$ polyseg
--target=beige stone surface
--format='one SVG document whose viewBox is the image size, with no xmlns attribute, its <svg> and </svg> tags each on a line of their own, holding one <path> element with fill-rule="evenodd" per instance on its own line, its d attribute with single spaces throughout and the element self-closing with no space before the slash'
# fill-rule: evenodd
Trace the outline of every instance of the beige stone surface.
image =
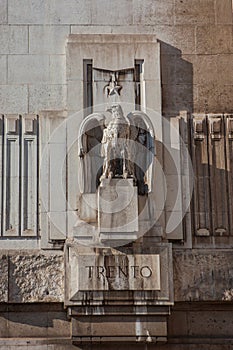
<svg viewBox="0 0 233 350">
<path fill-rule="evenodd" d="M 222 310 L 223 311 L 218 310 L 209 312 L 207 311 L 200 310 L 198 311 L 190 311 L 189 316 L 189 320 L 190 328 L 189 332 L 190 336 L 211 337 L 215 334 L 215 337 L 232 337 L 232 329 L 230 325 L 233 323 L 232 311 Z"/>
<path fill-rule="evenodd" d="M 0 350 L 80 350 L 84 347 L 81 348 L 71 344 L 73 343 L 68 339 L 56 339 L 58 340 L 48 339 L 48 340 L 44 338 L 38 339 L 27 337 L 29 338 L 27 338 L 23 340 L 18 340 L 6 339 L 1 341 L 0 344 Z"/>
<path fill-rule="evenodd" d="M 229 111 L 229 112 L 233 111 L 232 101 L 233 85 L 225 85 L 212 83 L 208 85 L 201 84 L 203 85 L 198 85 L 197 90 L 198 97 L 194 103 L 194 109 L 198 112 L 217 113 L 222 110 Z"/>
<path fill-rule="evenodd" d="M 0 3 L 0 23 L 3 24 L 7 23 L 7 0 L 1 0 Z"/>
<path fill-rule="evenodd" d="M 190 339 L 191 337 L 196 342 L 201 343 L 201 339 L 205 340 L 205 344 L 211 344 L 214 348 L 214 344 L 219 344 L 219 346 L 224 346 L 225 339 L 231 338 L 232 332 L 232 306 L 228 304 L 189 303 L 180 303 L 176 304 L 168 321 L 168 331 L 171 339 L 179 339 L 180 343 L 182 338 Z"/>
<path fill-rule="evenodd" d="M 49 81 L 49 55 L 13 55 L 9 56 L 8 63 L 8 79 L 9 83 L 13 84 L 20 83 L 28 83 L 32 84 L 34 83 L 38 84 L 43 82 L 44 83 Z"/>
<path fill-rule="evenodd" d="M 75 97 L 80 96 L 83 100 L 83 85 L 81 80 L 77 81 L 68 81 L 67 86 L 67 105 L 68 105 L 72 115 L 72 112 L 80 111 L 81 109 L 79 101 L 80 100 Z"/>
<path fill-rule="evenodd" d="M 8 0 L 8 8 L 9 24 L 22 24 L 20 23 L 28 24 L 78 24 L 90 24 L 91 18 L 91 4 L 90 0 L 85 1 L 79 0 L 66 0 L 68 1 L 61 0 L 57 0 L 56 2 L 45 0 L 28 0 L 24 1 L 24 6 L 21 6 L 17 0 Z M 24 9 L 27 8 L 27 11 Z"/>
<path fill-rule="evenodd" d="M 63 301 L 63 275 L 64 271 L 63 260 L 63 256 L 54 254 L 50 255 L 38 254 L 24 254 L 20 254 L 10 255 L 9 275 L 9 301 L 17 303 L 24 302 L 59 302 Z"/>
<path fill-rule="evenodd" d="M 174 274 L 174 283 L 175 301 L 206 301 L 223 300 L 226 291 L 230 289 L 232 285 L 233 275 L 232 271 L 233 257 L 231 251 L 219 251 L 209 250 L 205 251 L 197 250 L 187 250 L 185 251 L 177 250 L 173 252 Z"/>
<path fill-rule="evenodd" d="M 26 113 L 28 112 L 28 90 L 26 85 L 0 85 L 0 106 L 1 110 L 5 113 L 13 114 Z"/>
<path fill-rule="evenodd" d="M 232 53 L 232 25 L 219 25 L 217 26 L 209 25 L 207 26 L 198 26 L 196 30 L 196 50 L 197 54 L 218 54 L 222 53 L 225 54 L 230 52 Z"/>
<path fill-rule="evenodd" d="M 50 55 L 49 60 L 49 82 L 52 84 L 63 84 L 65 87 L 66 81 L 66 59 L 65 55 Z"/>
<path fill-rule="evenodd" d="M 8 298 L 8 256 L 6 255 L 1 255 L 0 258 L 0 286 L 1 284 L 0 293 L 0 302 L 7 302 Z"/>
<path fill-rule="evenodd" d="M 10 24 L 22 24 L 20 23 L 27 24 L 31 23 L 35 24 L 46 23 L 46 20 L 48 20 L 48 2 L 45 0 L 34 0 L 32 1 L 28 0 L 24 2 L 24 6 L 23 6 L 16 0 L 8 0 L 8 20 Z M 24 10 L 27 9 L 27 11 Z"/>
<path fill-rule="evenodd" d="M 113 317 L 105 316 L 102 322 L 98 322 L 98 318 L 93 316 L 94 317 L 81 318 L 78 320 L 73 320 L 72 325 L 72 334 L 77 337 L 85 337 L 93 335 L 97 337 L 105 337 L 114 332 L 113 336 L 118 337 L 131 336 L 134 340 L 137 335 L 138 338 L 147 336 L 149 332 L 150 336 L 166 336 L 167 330 L 166 317 L 161 317 L 157 320 L 154 318 L 149 316 L 143 317 L 138 317 L 137 320 L 133 317 L 126 318 L 122 315 L 123 316 L 115 316 Z"/>
<path fill-rule="evenodd" d="M 68 344 L 68 340 L 70 337 L 70 321 L 67 317 L 67 314 L 62 305 L 57 303 L 51 304 L 52 303 L 39 304 L 23 304 L 25 305 L 18 304 L 0 305 L 0 349 L 4 344 L 7 348 L 7 345 L 11 346 L 16 345 L 20 347 L 26 345 L 35 346 L 37 345 L 58 343 L 62 345 Z"/>
<path fill-rule="evenodd" d="M 45 84 L 37 84 L 29 86 L 29 110 L 31 113 L 36 112 L 38 113 L 41 110 L 60 110 L 65 108 L 66 102 L 66 85 L 60 84 L 53 85 Z"/>
<path fill-rule="evenodd" d="M 215 23 L 215 15 L 214 0 L 175 0 L 175 23 L 178 24 L 202 24 Z"/>
<path fill-rule="evenodd" d="M 216 0 L 215 4 L 216 18 L 216 23 L 221 24 L 232 24 L 233 17 L 232 14 L 232 0 Z"/>
<path fill-rule="evenodd" d="M 161 290 L 160 273 L 160 260 L 159 255 L 141 255 L 137 254 L 133 255 L 127 255 L 117 254 L 113 256 L 109 255 L 80 255 L 75 262 L 77 262 L 78 270 L 77 277 L 78 275 L 77 287 L 79 291 L 104 290 Z"/>
<path fill-rule="evenodd" d="M 66 24 L 77 23 L 87 25 L 91 23 L 92 15 L 92 0 L 81 1 L 83 0 L 57 0 L 54 2 L 47 1 L 49 4 L 49 23 L 62 24 Z"/>
<path fill-rule="evenodd" d="M 92 305 L 98 305 L 102 307 L 107 304 L 113 306 L 114 300 L 118 300 L 119 302 L 124 301 L 125 305 L 132 305 L 132 300 L 136 301 L 139 308 L 144 305 L 144 301 L 152 302 L 152 306 L 158 303 L 160 305 L 173 305 L 173 288 L 172 273 L 171 248 L 171 244 L 151 244 L 144 252 L 140 249 L 135 251 L 126 248 L 120 251 L 115 249 L 105 248 L 90 248 L 79 245 L 74 241 L 67 242 L 65 257 L 66 255 L 66 264 L 65 305 L 88 305 L 83 299 L 88 300 L 92 299 Z M 149 268 L 144 268 L 141 272 L 145 277 L 140 276 L 140 268 L 133 268 L 130 276 L 125 278 L 122 274 L 122 271 L 126 272 L 125 267 L 128 258 L 129 260 L 129 265 L 136 266 L 147 265 L 155 271 L 150 274 Z M 121 271 L 110 267 L 110 269 L 102 268 L 108 266 L 120 266 L 122 267 Z M 103 266 L 94 271 L 95 267 L 92 270 L 84 266 Z M 97 314 L 101 314 L 101 309 L 96 309 Z M 134 282 L 134 271 L 138 278 Z M 134 290 L 135 294 L 130 294 L 128 290 Z M 82 274 L 86 268 L 88 274 Z M 80 286 L 86 290 L 80 292 Z M 85 314 L 84 308 L 80 312 Z M 142 290 L 143 284 L 145 287 L 145 291 Z M 118 314 L 120 309 L 115 309 Z M 109 277 L 105 278 L 106 272 Z M 87 287 L 91 291 L 86 291 Z M 118 273 L 120 271 L 120 279 Z"/>
<path fill-rule="evenodd" d="M 167 72 L 166 81 L 163 81 L 163 111 L 167 113 L 175 113 L 182 108 L 199 112 L 207 109 L 212 112 L 222 109 L 232 112 L 231 86 L 227 92 L 226 84 L 232 86 L 231 75 L 215 75 L 215 69 L 212 64 L 208 64 L 212 57 L 205 58 L 206 54 L 210 55 L 232 53 L 232 0 L 183 0 L 167 1 L 157 0 L 153 1 L 123 0 L 117 2 L 93 1 L 60 0 L 53 2 L 46 0 L 31 1 L 25 0 L 23 6 L 16 0 L 1 0 L 0 21 L 3 24 L 0 29 L 0 40 L 1 54 L 18 55 L 32 53 L 35 57 L 33 62 L 34 70 L 30 72 L 30 63 L 27 57 L 22 57 L 22 63 L 19 59 L 9 57 L 9 82 L 15 84 L 8 89 L 14 89 L 17 83 L 29 82 L 28 74 L 35 81 L 47 80 L 49 84 L 64 84 L 64 60 L 59 57 L 50 63 L 49 74 L 46 74 L 46 65 L 39 55 L 46 54 L 50 55 L 63 54 L 65 50 L 65 39 L 71 29 L 73 33 L 142 33 L 155 34 L 164 46 L 163 53 L 178 55 L 188 54 L 192 54 L 199 59 L 190 61 L 193 66 L 193 79 L 203 80 L 201 86 L 192 84 L 192 67 L 186 70 L 184 65 L 175 64 L 175 70 Z M 30 111 L 37 111 L 37 106 L 41 109 L 54 108 L 54 103 L 48 104 L 45 96 L 57 94 L 48 89 L 39 102 L 38 97 L 30 103 Z M 66 92 L 64 87 L 57 102 L 62 108 L 66 107 Z M 5 105 L 4 99 L 0 99 L 0 110 L 5 113 L 9 111 L 10 107 Z M 8 83 L 4 58 L 2 64 L 3 83 Z M 171 89 L 164 85 L 173 81 L 174 73 L 176 77 L 175 88 Z M 209 82 L 214 79 L 222 84 L 214 87 L 209 86 Z M 11 105 L 17 103 L 17 97 L 11 93 Z M 181 90 L 180 97 L 174 98 L 174 90 Z M 25 96 L 21 89 L 17 89 L 23 101 Z M 227 66 L 223 60 L 220 64 L 220 70 Z M 187 83 L 188 79 L 190 86 L 179 87 L 180 84 Z M 195 75 L 200 66 L 200 75 Z M 69 100 L 72 94 L 69 90 Z M 14 69 L 14 65 L 21 68 Z M 59 104 L 60 99 L 65 102 Z M 15 113 L 22 113 L 19 109 Z M 10 26 L 6 25 L 8 19 Z M 184 102 L 188 98 L 188 103 Z"/>
<path fill-rule="evenodd" d="M 191 24 L 187 24 L 181 23 L 183 24 L 169 26 L 163 25 L 157 25 L 153 27 L 153 32 L 157 35 L 158 39 L 162 41 L 165 47 L 166 53 L 171 54 L 176 49 L 180 50 L 180 53 L 185 54 L 190 54 L 195 53 L 195 26 L 189 25 Z"/>
<path fill-rule="evenodd" d="M 14 312 L 12 312 L 7 315 L 8 321 L 8 326 L 7 324 L 8 332 L 8 336 L 9 338 L 18 337 L 26 337 L 30 335 L 32 337 L 38 337 L 45 338 L 47 334 L 47 328 L 46 330 L 47 320 L 47 313 L 38 312 L 34 313 L 26 313 L 22 312 L 18 313 Z"/>
<path fill-rule="evenodd" d="M 15 337 L 22 338 L 30 337 L 35 338 L 54 338 L 69 337 L 70 333 L 70 323 L 66 316 L 66 314 L 64 311 L 60 312 L 42 311 L 37 310 L 33 312 L 23 312 L 25 311 L 17 312 L 9 312 L 8 314 L 2 315 L 8 320 L 7 325 L 7 334 L 10 339 Z"/>
<path fill-rule="evenodd" d="M 105 1 L 99 2 L 93 1 L 91 2 L 92 14 L 92 18 L 91 22 L 98 25 L 99 24 L 110 25 L 114 23 L 116 25 L 125 25 L 125 24 L 129 25 L 133 23 L 133 14 L 132 12 L 133 0 L 119 0 L 116 2 L 111 2 Z M 107 16 L 103 16 L 103 8 L 105 12 Z"/>
<path fill-rule="evenodd" d="M 43 343 L 43 341 L 34 343 L 33 339 L 27 339 L 27 344 L 25 340 L 24 345 L 8 345 L 7 341 L 4 345 L 0 345 L 0 350 L 91 350 L 109 350 L 111 345 L 111 350 L 125 350 L 127 345 L 128 350 L 145 350 L 145 343 L 144 341 L 133 344 L 131 343 L 126 343 L 125 339 L 119 343 L 117 337 L 113 339 L 118 343 L 112 344 L 106 341 L 99 342 L 99 338 L 94 338 L 95 343 L 89 344 L 91 343 L 86 344 L 80 340 L 79 342 L 76 342 L 76 345 L 70 345 L 66 343 L 69 343 L 64 341 L 58 342 L 49 342 L 49 345 Z M 196 344 L 173 344 L 153 343 L 147 345 L 147 349 L 152 350 L 232 350 L 232 347 L 230 345 L 222 344 L 206 344 L 203 340 L 203 342 Z"/>
<path fill-rule="evenodd" d="M 232 347 L 228 345 L 224 344 L 206 344 L 204 340 L 200 343 L 196 344 L 164 344 L 163 342 L 155 344 L 156 343 L 148 344 L 147 345 L 147 349 L 152 350 L 232 350 Z M 137 343 L 133 344 L 127 343 L 125 341 L 121 342 L 123 343 L 111 344 L 111 350 L 126 350 L 126 346 L 128 350 L 144 350 L 145 348 L 145 343 Z M 109 350 L 110 343 L 102 343 L 100 344 L 96 344 L 90 345 L 92 346 L 92 350 Z M 91 349 L 89 344 L 82 344 L 84 345 L 79 344 L 83 350 L 87 350 Z M 66 350 L 66 348 L 63 349 Z M 78 350 L 80 349 L 79 347 Z"/>
<path fill-rule="evenodd" d="M 217 55 L 216 60 L 217 72 L 214 71 L 213 77 L 214 76 L 218 79 L 224 81 L 224 84 L 228 85 L 232 85 L 232 78 L 233 66 L 233 62 L 232 55 L 230 54 L 221 54 Z"/>
<path fill-rule="evenodd" d="M 0 337 L 3 338 L 7 336 L 8 336 L 8 321 L 6 315 L 7 317 L 7 314 L 1 313 L 0 316 Z M 0 344 L 0 348 L 1 350 L 1 346 Z"/>
<path fill-rule="evenodd" d="M 7 82 L 7 56 L 5 55 L 1 55 L 0 58 L 0 76 L 1 84 L 6 84 Z"/>
<path fill-rule="evenodd" d="M 59 26 L 44 26 L 29 26 L 29 54 L 65 54 L 65 45 L 66 39 L 70 31 L 69 25 Z"/>
<path fill-rule="evenodd" d="M 112 179 L 109 181 L 108 179 L 104 179 L 101 185 L 98 190 L 98 223 L 100 232 L 110 233 L 113 232 L 122 232 L 126 233 L 131 232 L 138 232 L 138 214 L 137 191 L 137 187 L 133 185 L 133 179 Z"/>
<path fill-rule="evenodd" d="M 166 7 L 163 0 L 156 0 L 152 1 L 148 0 L 144 0 L 143 2 L 139 0 L 133 0 L 133 10 L 134 16 L 133 20 L 134 24 L 138 24 L 151 25 L 161 24 L 170 25 L 174 23 L 174 0 L 166 0 Z"/>
<path fill-rule="evenodd" d="M 121 0 L 117 1 L 73 0 L 0 0 L 0 98 L 0 113 L 17 113 L 38 112 L 43 109 L 64 109 L 69 106 L 70 111 L 82 109 L 82 71 L 77 68 L 77 54 L 73 62 L 76 69 L 69 76 L 68 105 L 66 99 L 65 40 L 71 29 L 73 33 L 143 33 L 154 34 L 161 43 L 162 97 L 164 114 L 178 115 L 181 110 L 215 113 L 233 112 L 233 91 L 232 0 Z M 194 342 L 189 344 L 146 345 L 147 349 L 182 350 L 232 350 L 232 340 L 225 346 L 223 341 L 232 338 L 232 309 L 228 303 L 224 309 L 224 302 L 217 308 L 216 303 L 227 300 L 232 301 L 233 263 L 231 237 L 208 237 L 200 236 L 193 242 L 203 249 L 193 250 L 173 249 L 175 292 L 175 300 L 179 302 L 194 302 L 189 309 L 175 310 L 171 317 L 170 330 L 174 342 Z M 44 252 L 27 253 L 20 251 L 16 253 L 8 253 L 0 258 L 0 302 L 24 303 L 51 302 L 64 302 L 63 272 L 63 255 L 51 255 Z M 57 312 L 52 316 L 45 312 L 29 313 L 22 308 L 21 313 L 5 312 L 0 313 L 0 338 L 6 335 L 14 337 L 20 336 L 51 337 L 68 336 L 69 324 L 64 313 Z M 55 350 L 73 349 L 72 345 L 65 344 L 39 343 L 28 341 L 12 343 L 0 339 L 0 349 L 9 350 L 17 349 L 22 350 Z M 115 329 L 118 335 L 133 329 L 132 324 L 124 323 L 122 318 L 109 320 L 109 328 L 98 322 L 92 328 L 93 332 L 101 332 L 108 336 L 109 329 Z M 154 93 L 155 86 L 160 87 L 159 79 L 147 85 L 147 97 L 160 106 L 160 93 Z M 171 214 L 175 197 L 173 188 L 174 178 L 170 177 L 168 187 L 171 191 L 167 197 L 167 217 Z M 85 334 L 92 326 L 93 318 L 90 323 L 76 325 L 77 333 Z M 113 346 L 98 344 L 91 349 L 126 349 L 126 344 Z M 149 319 L 143 326 L 144 335 L 148 329 L 153 331 L 153 320 Z M 151 66 L 158 68 L 157 56 L 150 52 Z M 194 304 L 199 301 L 212 302 L 207 310 L 204 302 L 196 311 Z M 30 242 L 20 241 L 15 248 L 30 248 Z M 66 212 L 54 212 L 64 225 Z M 165 167 L 169 174 L 174 176 L 173 168 L 166 159 Z M 144 349 L 146 344 L 133 344 L 129 349 Z M 162 276 L 166 276 L 167 263 L 162 263 Z M 53 205 L 60 210 L 61 198 Z M 52 228 L 54 234 L 49 238 L 57 238 L 59 234 Z M 204 245 L 211 245 L 216 249 L 206 250 Z M 44 225 L 42 230 L 48 234 L 48 226 Z M 150 71 L 146 71 L 146 76 L 151 80 Z M 221 200 L 221 196 L 217 193 L 216 202 Z M 164 283 L 168 291 L 168 278 Z M 48 217 L 42 217 L 43 225 Z M 195 338 L 185 341 L 186 336 Z M 178 227 L 178 232 L 183 233 L 182 228 Z M 225 245 L 226 250 L 218 249 Z M 43 237 L 47 244 L 48 237 Z M 14 241 L 9 242 L 13 248 Z"/>
<path fill-rule="evenodd" d="M 1 25 L 0 28 L 0 45 L 1 51 L 0 49 L 1 54 L 24 54 L 28 53 L 28 31 L 26 26 L 15 26 Z"/>
</svg>

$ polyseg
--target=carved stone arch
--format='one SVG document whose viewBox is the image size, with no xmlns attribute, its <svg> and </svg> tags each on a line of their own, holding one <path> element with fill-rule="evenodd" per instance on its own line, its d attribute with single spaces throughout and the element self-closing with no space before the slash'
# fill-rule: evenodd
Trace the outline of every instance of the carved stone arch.
<svg viewBox="0 0 233 350">
<path fill-rule="evenodd" d="M 85 118 L 81 124 L 79 129 L 78 138 L 79 160 L 79 185 L 80 193 L 94 193 L 96 190 L 98 184 L 98 180 L 101 174 L 103 160 L 100 153 L 101 142 L 103 135 L 104 124 L 105 120 L 105 116 L 100 113 L 93 113 Z"/>
</svg>

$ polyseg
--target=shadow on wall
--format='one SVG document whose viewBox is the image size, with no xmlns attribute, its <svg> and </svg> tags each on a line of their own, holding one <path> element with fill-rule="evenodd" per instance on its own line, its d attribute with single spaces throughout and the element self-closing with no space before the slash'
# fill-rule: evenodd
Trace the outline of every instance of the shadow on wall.
<svg viewBox="0 0 233 350">
<path fill-rule="evenodd" d="M 233 228 L 233 204 L 232 200 L 233 186 L 232 176 L 233 172 L 233 132 L 233 116 L 225 114 L 196 115 L 192 116 L 191 123 L 192 156 L 195 175 L 195 186 L 193 206 L 193 220 L 195 224 L 194 228 L 196 244 L 221 245 L 221 247 L 231 247 L 233 238 L 232 236 Z"/>
<path fill-rule="evenodd" d="M 58 337 L 70 337 L 70 322 L 67 318 L 67 314 L 62 304 L 56 303 L 52 304 L 44 303 L 45 304 L 37 303 L 33 303 L 31 304 L 13 304 L 5 306 L 3 311 L 0 314 L 1 316 L 3 329 L 0 329 L 0 335 L 3 337 L 15 337 L 19 338 L 24 337 L 48 337 L 48 332 L 51 337 L 57 336 Z"/>
<path fill-rule="evenodd" d="M 181 51 L 174 47 L 160 40 L 160 47 L 161 82 L 162 94 L 162 114 L 164 118 L 163 125 L 163 145 L 156 145 L 158 149 L 163 148 L 163 168 L 166 181 L 167 192 L 165 202 L 165 230 L 167 239 L 177 241 L 183 241 L 187 235 L 185 231 L 185 214 L 189 209 L 192 194 L 193 186 L 192 168 L 189 163 L 190 159 L 189 130 L 189 117 L 193 112 L 193 65 L 182 58 Z M 184 180 L 185 173 L 189 177 L 189 181 Z M 175 118 L 181 115 L 182 113 L 182 118 Z"/>
<path fill-rule="evenodd" d="M 179 111 L 186 111 L 189 113 L 193 113 L 193 68 L 191 63 L 186 61 L 182 58 L 181 51 L 174 47 L 164 42 L 160 41 L 161 69 L 162 98 L 162 113 L 165 117 L 168 116 L 174 116 L 179 115 Z"/>
<path fill-rule="evenodd" d="M 196 246 L 214 246 L 229 247 L 233 240 L 233 203 L 232 199 L 233 187 L 232 175 L 233 171 L 233 116 L 229 114 L 198 114 L 192 115 L 194 110 L 193 75 L 193 65 L 182 58 L 181 51 L 161 41 L 161 58 L 162 102 L 162 115 L 168 120 L 173 117 L 179 116 L 182 111 L 187 112 L 188 119 L 186 123 L 180 118 L 179 127 L 180 135 L 184 142 L 185 150 L 189 152 L 192 161 L 194 186 L 191 207 L 191 214 L 193 241 Z M 169 152 L 164 149 L 164 167 L 168 188 L 166 202 L 167 218 L 174 210 L 175 202 L 179 195 L 178 190 L 179 170 L 177 174 L 177 167 L 180 158 L 180 174 L 184 176 L 185 159 L 182 152 L 180 156 L 180 150 L 173 147 L 174 136 L 172 132 L 172 127 L 168 127 L 164 132 Z M 173 234 L 172 238 L 182 237 Z M 185 183 L 182 190 L 185 194 Z"/>
</svg>

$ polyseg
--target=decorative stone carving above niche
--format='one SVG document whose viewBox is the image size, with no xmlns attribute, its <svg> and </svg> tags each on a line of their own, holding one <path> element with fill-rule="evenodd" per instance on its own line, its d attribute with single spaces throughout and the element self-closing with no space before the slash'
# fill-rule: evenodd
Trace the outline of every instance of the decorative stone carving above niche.
<svg viewBox="0 0 233 350">
<path fill-rule="evenodd" d="M 140 35 L 136 34 L 114 35 L 110 34 L 98 35 L 79 35 L 71 34 L 68 39 L 67 44 L 67 72 L 68 94 L 68 109 L 70 113 L 78 112 L 83 108 L 89 108 L 85 115 L 98 111 L 98 104 L 113 102 L 136 104 L 143 110 L 150 108 L 161 114 L 161 92 L 160 69 L 160 48 L 155 35 Z"/>
</svg>

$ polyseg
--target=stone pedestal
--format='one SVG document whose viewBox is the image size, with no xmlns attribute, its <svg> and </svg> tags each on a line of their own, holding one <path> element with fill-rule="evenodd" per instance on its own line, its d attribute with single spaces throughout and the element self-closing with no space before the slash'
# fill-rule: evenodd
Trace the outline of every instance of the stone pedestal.
<svg viewBox="0 0 233 350">
<path fill-rule="evenodd" d="M 138 223 L 138 204 L 137 187 L 133 185 L 133 179 L 124 179 L 121 178 L 117 179 L 106 179 L 102 180 L 101 185 L 98 190 L 98 226 L 101 240 L 121 240 L 125 239 L 129 240 L 133 240 L 137 239 L 137 234 L 139 226 Z"/>
<path fill-rule="evenodd" d="M 151 239 L 158 241 L 164 232 L 155 218 L 155 210 L 153 202 L 150 195 L 138 195 L 137 191 L 137 187 L 133 185 L 133 179 L 113 178 L 115 179 L 104 179 L 99 187 L 97 192 L 84 194 L 80 198 L 80 202 L 78 211 L 79 215 L 79 219 L 76 225 L 73 229 L 73 235 L 78 242 L 85 245 L 110 246 L 121 246 L 136 240 L 146 234 Z"/>
</svg>

